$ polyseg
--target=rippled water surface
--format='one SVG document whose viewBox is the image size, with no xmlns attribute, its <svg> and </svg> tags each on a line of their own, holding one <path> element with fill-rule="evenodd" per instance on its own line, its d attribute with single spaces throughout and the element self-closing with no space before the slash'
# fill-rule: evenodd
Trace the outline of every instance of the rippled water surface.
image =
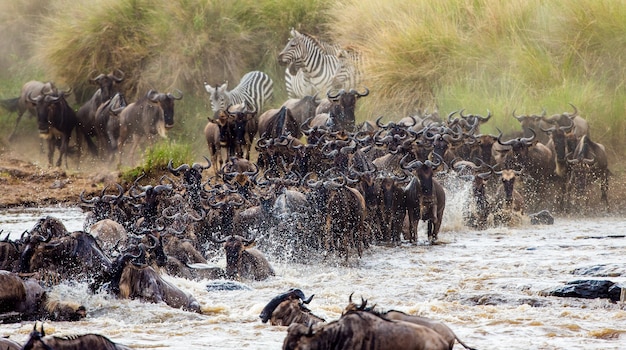
<svg viewBox="0 0 626 350">
<path fill-rule="evenodd" d="M 91 295 L 84 284 L 58 286 L 52 291 L 56 295 L 83 303 L 90 312 L 85 320 L 73 323 L 57 322 L 46 323 L 46 333 L 65 334 L 98 333 L 134 348 L 167 349 L 280 349 L 287 329 L 260 323 L 258 315 L 270 299 L 294 286 L 315 297 L 309 306 L 314 313 L 329 320 L 338 319 L 350 293 L 358 300 L 362 297 L 382 309 L 395 309 L 440 320 L 449 325 L 466 343 L 479 349 L 626 349 L 626 306 L 619 302 L 541 296 L 540 292 L 586 276 L 576 276 L 571 273 L 575 268 L 602 264 L 615 265 L 619 276 L 603 278 L 626 284 L 626 239 L 608 237 L 626 233 L 626 220 L 615 218 L 556 219 L 552 226 L 533 226 L 525 222 L 516 227 L 475 231 L 460 225 L 456 209 L 451 205 L 444 220 L 439 245 L 404 245 L 395 247 L 373 246 L 360 259 L 344 263 L 325 261 L 297 264 L 278 261 L 269 256 L 278 276 L 262 282 L 244 281 L 252 290 L 228 291 L 206 291 L 207 282 L 165 277 L 194 296 L 202 305 L 203 315 L 170 308 L 164 304 L 149 304 L 136 301 L 118 300 L 106 294 Z M 82 229 L 83 214 L 79 209 L 48 208 L 39 210 L 0 212 L 0 228 L 14 237 L 31 228 L 39 217 L 50 215 L 60 218 L 70 231 Z M 0 336 L 7 335 L 18 342 L 26 339 L 34 323 L 0 325 Z M 420 242 L 425 239 L 425 233 L 420 232 Z M 225 259 L 215 262 L 224 267 Z"/>
</svg>

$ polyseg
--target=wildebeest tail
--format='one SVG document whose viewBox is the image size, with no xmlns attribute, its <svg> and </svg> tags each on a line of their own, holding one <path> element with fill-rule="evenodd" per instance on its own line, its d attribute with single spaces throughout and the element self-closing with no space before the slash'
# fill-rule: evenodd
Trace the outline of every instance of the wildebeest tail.
<svg viewBox="0 0 626 350">
<path fill-rule="evenodd" d="M 0 100 L 0 106 L 1 106 L 10 112 L 16 112 L 18 108 L 18 105 L 19 97 L 15 97 L 17 98 L 6 99 Z"/>
</svg>

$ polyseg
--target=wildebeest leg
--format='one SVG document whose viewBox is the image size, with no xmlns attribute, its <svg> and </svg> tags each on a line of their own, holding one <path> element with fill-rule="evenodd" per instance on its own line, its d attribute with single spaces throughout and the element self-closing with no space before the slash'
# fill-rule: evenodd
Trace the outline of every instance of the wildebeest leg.
<svg viewBox="0 0 626 350">
<path fill-rule="evenodd" d="M 58 158 L 56 164 L 57 167 L 61 167 L 64 156 L 65 156 L 65 161 L 66 169 L 68 168 L 67 151 L 68 151 L 69 137 L 65 136 L 61 136 L 61 143 L 59 153 L 60 153 Z"/>
<path fill-rule="evenodd" d="M 420 218 L 419 208 L 408 208 L 409 223 L 409 227 L 408 232 L 406 239 L 410 241 L 411 242 L 416 242 L 418 237 L 418 226 Z"/>
<path fill-rule="evenodd" d="M 609 173 L 608 175 L 608 170 L 603 170 L 600 176 L 601 177 L 600 181 L 601 181 L 600 185 L 601 193 L 601 199 L 605 204 L 607 211 L 609 208 L 608 197 L 607 195 L 609 183 L 608 185 L 608 179 Z"/>
<path fill-rule="evenodd" d="M 17 129 L 22 117 L 24 112 L 22 112 L 18 111 L 15 126 L 13 130 L 8 139 L 10 141 L 12 141 L 16 133 Z"/>
<path fill-rule="evenodd" d="M 49 167 L 52 167 L 53 165 L 53 161 L 54 153 L 56 146 L 56 141 L 55 137 L 49 135 L 47 140 L 48 146 L 48 163 Z"/>
</svg>

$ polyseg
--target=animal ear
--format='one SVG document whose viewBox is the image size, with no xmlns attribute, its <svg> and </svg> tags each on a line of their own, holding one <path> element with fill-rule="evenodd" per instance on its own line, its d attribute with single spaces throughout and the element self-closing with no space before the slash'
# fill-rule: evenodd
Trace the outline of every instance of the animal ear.
<svg viewBox="0 0 626 350">
<path fill-rule="evenodd" d="M 215 88 L 211 87 L 210 85 L 205 82 L 204 85 L 205 89 L 208 93 L 213 94 L 215 92 Z"/>
<path fill-rule="evenodd" d="M 224 91 L 226 90 L 228 85 L 228 81 L 226 81 L 217 89 L 220 91 Z"/>
</svg>

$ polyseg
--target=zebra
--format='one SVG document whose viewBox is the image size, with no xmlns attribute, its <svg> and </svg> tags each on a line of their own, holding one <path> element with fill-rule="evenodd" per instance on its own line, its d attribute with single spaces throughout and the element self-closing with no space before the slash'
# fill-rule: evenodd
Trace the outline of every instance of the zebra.
<svg viewBox="0 0 626 350">
<path fill-rule="evenodd" d="M 259 71 L 251 71 L 244 75 L 237 86 L 228 92 L 227 89 L 228 81 L 220 86 L 212 87 L 205 82 L 204 85 L 206 90 L 210 95 L 211 105 L 213 112 L 217 112 L 221 110 L 226 110 L 230 105 L 245 104 L 245 108 L 255 111 L 259 114 L 263 111 L 263 107 L 264 103 L 272 98 L 273 92 L 273 80 L 266 74 Z"/>
<path fill-rule="evenodd" d="M 336 44 L 329 44 L 309 35 L 301 33 L 292 28 L 291 33 L 292 37 L 278 57 L 279 62 L 288 66 L 285 72 L 285 79 L 288 94 L 290 98 L 300 98 L 307 95 L 314 95 L 321 92 L 325 93 L 332 89 L 350 89 L 357 85 L 360 74 L 358 70 L 360 59 L 359 52 L 351 48 L 345 49 Z"/>
</svg>

